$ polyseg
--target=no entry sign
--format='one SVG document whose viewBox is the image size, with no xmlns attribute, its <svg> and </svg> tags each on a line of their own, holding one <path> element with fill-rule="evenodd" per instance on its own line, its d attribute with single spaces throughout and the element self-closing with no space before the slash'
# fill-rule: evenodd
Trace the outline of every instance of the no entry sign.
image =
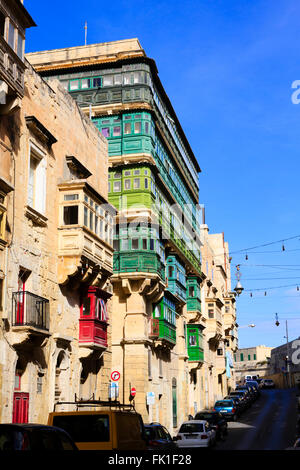
<svg viewBox="0 0 300 470">
<path fill-rule="evenodd" d="M 120 373 L 117 371 L 113 371 L 111 374 L 111 379 L 114 381 L 118 381 L 120 378 Z"/>
<path fill-rule="evenodd" d="M 135 397 L 136 393 L 136 389 L 133 387 L 132 386 L 130 393 L 132 397 Z"/>
</svg>

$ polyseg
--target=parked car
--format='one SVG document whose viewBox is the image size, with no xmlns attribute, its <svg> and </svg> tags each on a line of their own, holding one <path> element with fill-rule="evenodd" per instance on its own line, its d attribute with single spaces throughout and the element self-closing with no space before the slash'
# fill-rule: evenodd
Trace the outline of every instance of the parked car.
<svg viewBox="0 0 300 470">
<path fill-rule="evenodd" d="M 75 442 L 79 450 L 121 450 L 141 451 L 146 450 L 147 440 L 145 433 L 144 424 L 141 415 L 134 410 L 131 405 L 127 405 L 98 401 L 80 401 L 80 406 L 93 406 L 99 408 L 92 411 L 75 411 L 69 412 L 63 411 L 50 413 L 48 419 L 48 424 L 57 426 L 67 431 Z"/>
<path fill-rule="evenodd" d="M 245 381 L 254 380 L 256 380 L 260 377 L 257 375 L 246 375 L 245 377 Z"/>
<path fill-rule="evenodd" d="M 234 421 L 236 420 L 238 414 L 238 410 L 234 403 L 233 399 L 225 399 L 221 400 L 217 400 L 214 406 L 214 411 L 217 411 L 221 413 L 226 419 L 230 419 Z"/>
<path fill-rule="evenodd" d="M 240 386 L 236 387 L 236 391 L 240 391 L 238 390 L 245 391 L 247 393 L 247 397 L 248 397 L 251 403 L 255 401 L 257 397 L 257 393 L 248 385 L 243 385 L 245 386 Z"/>
<path fill-rule="evenodd" d="M 246 407 L 243 401 L 242 400 L 242 396 L 235 396 L 227 395 L 229 396 L 225 396 L 224 399 L 229 399 L 233 400 L 237 409 L 237 414 L 239 415 L 244 411 Z"/>
<path fill-rule="evenodd" d="M 251 404 L 251 402 L 247 394 L 248 393 L 243 390 L 234 390 L 236 391 L 231 391 L 229 395 L 233 398 L 236 397 L 242 398 L 241 399 L 241 405 L 242 405 L 244 410 L 248 408 Z"/>
<path fill-rule="evenodd" d="M 216 432 L 209 424 L 206 420 L 192 420 L 183 422 L 178 432 L 176 437 L 174 437 L 174 441 L 176 441 L 179 448 L 197 448 L 204 447 L 208 448 L 214 445 L 216 441 Z"/>
<path fill-rule="evenodd" d="M 144 424 L 147 441 L 147 450 L 157 450 L 162 449 L 169 450 L 173 450 L 177 449 L 177 444 L 172 438 L 168 431 L 165 427 L 158 423 Z"/>
<path fill-rule="evenodd" d="M 224 439 L 228 432 L 228 425 L 226 420 L 222 415 L 222 414 L 216 411 L 206 410 L 202 410 L 204 411 L 198 412 L 195 416 L 195 420 L 203 420 L 207 421 L 210 425 L 216 432 L 216 438 L 219 439 Z"/>
<path fill-rule="evenodd" d="M 248 381 L 247 384 L 248 385 L 253 389 L 256 394 L 257 398 L 260 396 L 260 389 L 259 385 L 257 381 Z"/>
<path fill-rule="evenodd" d="M 65 450 L 78 451 L 78 448 L 68 433 L 60 428 L 39 424 L 0 424 L 0 451 L 61 451 Z"/>
<path fill-rule="evenodd" d="M 271 388 L 275 388 L 275 384 L 273 380 L 271 379 L 263 379 L 262 384 L 262 388 L 267 388 L 267 389 Z"/>
</svg>

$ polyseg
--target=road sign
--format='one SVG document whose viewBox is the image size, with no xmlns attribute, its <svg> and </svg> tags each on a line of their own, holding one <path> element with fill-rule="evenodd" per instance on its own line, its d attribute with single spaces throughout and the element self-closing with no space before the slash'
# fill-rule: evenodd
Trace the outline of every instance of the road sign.
<svg viewBox="0 0 300 470">
<path fill-rule="evenodd" d="M 153 392 L 148 392 L 147 395 L 147 405 L 154 405 L 155 401 L 155 393 Z"/>
<path fill-rule="evenodd" d="M 118 381 L 120 378 L 120 373 L 117 371 L 113 371 L 111 374 L 111 379 L 114 381 Z"/>
<path fill-rule="evenodd" d="M 113 399 L 117 399 L 119 395 L 119 384 L 116 382 L 110 382 L 109 387 L 109 398 L 113 400 Z"/>
<path fill-rule="evenodd" d="M 130 393 L 132 397 L 135 397 L 136 393 L 136 389 L 133 387 L 132 386 Z"/>
</svg>

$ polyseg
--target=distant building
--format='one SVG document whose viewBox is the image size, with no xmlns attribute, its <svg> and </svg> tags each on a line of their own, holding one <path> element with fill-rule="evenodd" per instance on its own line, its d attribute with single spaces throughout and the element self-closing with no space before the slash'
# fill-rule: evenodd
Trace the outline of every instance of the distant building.
<svg viewBox="0 0 300 470">
<path fill-rule="evenodd" d="M 288 380 L 289 370 L 291 375 L 291 385 L 295 384 L 300 383 L 300 337 L 291 341 L 282 345 L 272 349 L 271 353 L 270 364 L 270 374 L 281 374 L 283 377 L 285 385 L 288 385 L 289 381 Z"/>
<path fill-rule="evenodd" d="M 236 376 L 237 381 L 241 380 L 246 375 L 257 375 L 261 377 L 268 375 L 270 372 L 270 360 L 272 348 L 262 345 L 249 348 L 244 348 L 238 349 L 234 355 L 234 365 Z"/>
</svg>

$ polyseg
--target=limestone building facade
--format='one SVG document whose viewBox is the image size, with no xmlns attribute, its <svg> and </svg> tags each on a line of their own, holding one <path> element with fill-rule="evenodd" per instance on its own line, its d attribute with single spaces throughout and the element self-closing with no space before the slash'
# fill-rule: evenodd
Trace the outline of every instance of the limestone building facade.
<svg viewBox="0 0 300 470">
<path fill-rule="evenodd" d="M 114 210 L 108 202 L 108 158 L 107 141 L 81 110 L 57 80 L 45 82 L 22 56 L 22 79 L 16 72 L 19 61 L 8 39 L 10 19 L 9 12 L 0 2 L 0 11 L 5 17 L 5 28 L 1 43 L 16 62 L 11 76 L 7 77 L 7 59 L 0 65 L 2 85 L 0 131 L 0 209 L 1 219 L 0 258 L 0 422 L 45 422 L 56 401 L 72 401 L 76 398 L 100 397 L 107 400 L 111 365 L 111 311 L 110 307 L 111 289 L 109 281 L 113 271 L 112 233 Z M 33 22 L 20 2 L 14 1 L 14 6 L 26 20 L 24 26 L 32 26 Z M 16 27 L 14 31 L 16 42 L 18 37 Z"/>
<path fill-rule="evenodd" d="M 122 41 L 27 54 L 27 58 L 38 72 L 47 80 L 54 76 L 61 82 L 107 139 L 109 156 L 109 200 L 118 211 L 114 237 L 114 271 L 111 281 L 113 285 L 112 368 L 120 372 L 119 391 L 121 400 L 127 401 L 133 385 L 137 390 L 135 404 L 146 422 L 159 421 L 173 433 L 190 412 L 189 391 L 194 369 L 198 369 L 203 361 L 200 285 L 202 281 L 200 252 L 199 166 L 168 97 L 160 81 L 154 60 L 148 57 L 136 38 Z"/>
<path fill-rule="evenodd" d="M 246 348 L 241 348 L 237 350 L 234 356 L 234 366 L 237 380 L 239 381 L 244 379 L 246 375 L 257 375 L 260 377 L 266 376 L 271 373 L 271 369 L 270 362 L 271 357 L 273 348 L 263 345 L 259 345 L 254 347 Z"/>
<path fill-rule="evenodd" d="M 229 390 L 235 388 L 236 380 L 234 372 L 234 355 L 238 346 L 237 318 L 236 313 L 236 294 L 231 285 L 231 260 L 229 254 L 228 242 L 225 242 L 223 233 L 215 234 L 210 234 L 208 226 L 204 223 L 201 227 L 202 255 L 202 269 L 205 276 L 201 291 L 202 311 L 205 319 L 204 342 L 205 346 L 204 355 L 205 360 L 203 368 L 205 388 L 205 394 L 203 398 L 206 408 L 212 407 L 217 399 L 222 399 L 228 394 Z"/>
</svg>

